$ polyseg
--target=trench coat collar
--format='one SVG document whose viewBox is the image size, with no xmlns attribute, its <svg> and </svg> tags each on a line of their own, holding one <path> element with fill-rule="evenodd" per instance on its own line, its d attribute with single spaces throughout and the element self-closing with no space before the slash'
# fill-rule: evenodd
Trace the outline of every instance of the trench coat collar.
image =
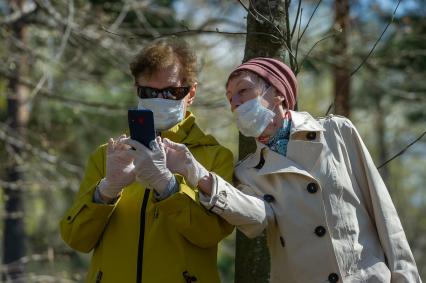
<svg viewBox="0 0 426 283">
<path fill-rule="evenodd" d="M 264 144 L 257 141 L 256 142 L 257 147 L 255 152 L 245 163 L 245 167 L 258 169 L 257 174 L 262 175 L 277 173 L 290 173 L 301 174 L 311 178 L 315 179 L 308 171 L 312 168 L 320 154 L 323 146 L 322 143 L 318 142 L 300 141 L 292 139 L 292 135 L 300 131 L 315 132 L 322 132 L 326 130 L 307 112 L 300 112 L 290 111 L 292 119 L 291 135 L 289 141 L 288 148 L 294 148 L 294 144 L 303 143 L 305 144 L 300 146 L 309 146 L 315 150 L 311 150 L 310 163 L 304 162 L 304 166 L 296 160 L 297 157 L 291 159 L 289 154 L 284 156 L 271 150 Z"/>
<path fill-rule="evenodd" d="M 313 118 L 309 113 L 305 112 L 300 112 L 292 111 L 290 110 L 292 122 L 292 126 L 290 131 L 292 135 L 294 132 L 305 131 L 311 132 L 309 131 L 321 132 L 326 130 L 320 125 L 318 121 Z"/>
</svg>

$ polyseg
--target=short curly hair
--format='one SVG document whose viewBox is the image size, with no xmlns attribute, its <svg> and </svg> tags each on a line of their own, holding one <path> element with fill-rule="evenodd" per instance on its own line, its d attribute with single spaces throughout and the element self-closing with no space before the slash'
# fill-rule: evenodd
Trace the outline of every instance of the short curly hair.
<svg viewBox="0 0 426 283">
<path fill-rule="evenodd" d="M 185 40 L 175 37 L 169 37 L 155 40 L 140 51 L 139 51 L 130 64 L 130 70 L 135 80 L 141 75 L 148 75 L 165 68 L 177 64 L 179 67 L 179 74 L 182 79 L 182 83 L 193 84 L 197 81 L 197 59 L 194 51 Z"/>
</svg>

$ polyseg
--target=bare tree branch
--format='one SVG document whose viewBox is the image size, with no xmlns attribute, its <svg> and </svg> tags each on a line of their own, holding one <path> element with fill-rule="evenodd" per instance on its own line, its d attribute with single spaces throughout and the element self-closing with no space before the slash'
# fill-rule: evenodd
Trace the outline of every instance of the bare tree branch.
<svg viewBox="0 0 426 283">
<path fill-rule="evenodd" d="M 109 29 L 113 31 L 117 30 L 124 20 L 131 8 L 129 3 L 125 3 L 122 8 L 119 14 L 113 23 L 110 25 Z"/>
<path fill-rule="evenodd" d="M 60 46 L 57 52 L 54 57 L 54 61 L 59 61 L 62 56 L 65 49 L 67 45 L 71 32 L 71 23 L 73 22 L 74 14 L 74 2 L 73 0 L 69 0 L 68 3 L 69 12 L 68 16 L 67 23 L 64 35 L 62 37 Z M 48 71 L 45 71 L 42 77 L 39 81 L 36 86 L 31 92 L 28 97 L 29 100 L 33 100 L 41 89 L 48 78 Z"/>
<path fill-rule="evenodd" d="M 272 21 L 273 23 L 275 20 L 275 19 L 273 15 L 270 3 L 270 0 L 267 1 L 269 14 L 270 18 Z"/>
<path fill-rule="evenodd" d="M 286 24 L 286 44 L 289 54 L 292 54 L 292 40 L 290 28 L 290 21 L 289 12 L 290 4 L 291 0 L 285 0 L 285 9 L 284 9 Z M 290 58 L 290 66 L 296 75 L 298 71 L 298 65 L 297 58 L 293 55 L 294 56 L 289 56 Z"/>
<path fill-rule="evenodd" d="M 323 0 L 319 0 L 316 5 L 310 17 L 309 17 L 308 21 L 301 34 L 299 36 L 300 31 L 302 14 L 303 10 L 302 8 L 301 10 L 299 28 L 298 35 L 296 43 L 296 51 L 295 49 L 296 57 L 295 55 L 296 59 L 297 62 L 298 55 L 299 45 L 302 39 L 304 34 L 309 26 L 312 19 L 316 12 L 322 1 Z M 299 72 L 299 68 L 298 67 L 297 72 Z M 298 66 L 300 66 L 299 64 Z"/>
<path fill-rule="evenodd" d="M 241 0 L 237 0 L 244 9 L 249 13 L 252 13 L 248 10 L 250 9 L 244 5 L 244 2 L 243 4 Z"/>
<path fill-rule="evenodd" d="M 293 26 L 291 33 L 291 38 L 293 38 L 295 30 L 296 30 L 297 25 L 299 21 L 299 17 L 301 17 L 301 4 L 302 0 L 298 0 L 298 4 L 297 11 Z"/>
<path fill-rule="evenodd" d="M 9 144 L 32 153 L 33 154 L 50 163 L 61 165 L 62 167 L 70 172 L 80 174 L 82 168 L 73 164 L 67 163 L 69 162 L 64 161 L 56 156 L 52 155 L 47 152 L 34 147 L 30 143 L 22 141 L 15 137 L 13 137 L 13 133 L 12 129 L 5 124 L 0 123 L 1 128 L 0 129 L 0 139 L 4 141 Z"/>
<path fill-rule="evenodd" d="M 95 108 L 98 110 L 105 110 L 110 114 L 114 114 L 114 111 L 119 112 L 115 114 L 122 114 L 123 109 L 127 109 L 130 105 L 123 105 L 111 104 L 96 102 L 85 101 L 57 95 L 49 91 L 44 89 L 40 89 L 39 93 L 44 97 L 71 104 Z M 13 79 L 17 80 L 18 78 L 6 72 L 0 68 L 0 75 L 1 75 L 9 79 Z M 19 83 L 30 87 L 34 87 L 36 86 L 32 83 L 23 79 L 19 79 Z"/>
<path fill-rule="evenodd" d="M 245 24 L 244 24 L 241 22 L 232 20 L 227 18 L 218 17 L 216 18 L 209 18 L 199 25 L 198 28 L 202 30 L 213 25 L 222 24 L 228 24 L 232 26 L 241 30 L 245 30 L 246 28 Z"/>
<path fill-rule="evenodd" d="M 205 34 L 209 34 L 213 33 L 215 34 L 232 35 L 230 36 L 239 35 L 245 35 L 248 33 L 244 32 L 235 32 L 221 31 L 218 29 L 212 30 L 192 29 L 188 29 L 167 33 L 162 33 L 157 36 L 154 36 L 150 33 L 134 33 L 134 36 L 129 36 L 125 35 L 115 32 L 109 30 L 102 26 L 102 30 L 106 32 L 115 36 L 117 36 L 129 39 L 138 39 L 142 37 L 142 38 L 153 39 L 164 37 L 173 36 L 173 35 L 178 36 L 182 35 L 189 36 L 197 35 L 205 33 Z M 279 38 L 271 34 L 263 33 L 258 33 L 256 34 L 261 34 L 279 40 Z"/>
<path fill-rule="evenodd" d="M 391 18 L 389 22 L 387 24 L 379 37 L 374 44 L 372 48 L 365 58 L 362 61 L 356 69 L 352 71 L 350 76 L 351 76 L 357 72 L 364 64 L 369 58 L 382 38 L 384 34 L 387 30 L 390 25 L 393 21 L 397 10 L 402 0 L 398 0 L 398 2 L 395 8 Z"/>
<path fill-rule="evenodd" d="M 421 135 L 412 142 L 405 147 L 399 152 L 389 159 L 379 166 L 378 165 L 377 169 L 380 169 L 385 166 L 390 162 L 400 156 L 404 154 L 408 148 L 409 148 L 413 145 L 420 140 L 426 135 L 426 131 L 424 131 Z"/>
<path fill-rule="evenodd" d="M 398 0 L 397 4 L 394 10 L 391 18 L 380 35 L 367 55 L 357 67 L 351 72 L 349 77 L 345 81 L 342 85 L 341 89 L 338 91 L 340 92 L 342 88 L 344 88 L 349 82 L 352 76 L 362 68 L 362 67 L 367 61 L 373 52 L 387 30 L 390 25 L 394 20 L 395 15 L 402 0 Z M 334 105 L 334 100 L 330 105 L 327 110 L 326 115 L 329 113 Z"/>
<path fill-rule="evenodd" d="M 323 0 L 319 0 L 316 5 L 305 27 L 302 32 L 302 33 L 299 38 L 298 36 L 297 43 L 297 47 L 307 29 L 309 26 L 312 19 L 316 12 L 322 1 Z"/>
<path fill-rule="evenodd" d="M 306 61 L 310 54 L 317 45 L 321 42 L 325 40 L 333 37 L 337 35 L 336 33 L 332 33 L 334 34 L 330 34 L 322 38 L 313 44 L 313 45 L 306 54 L 303 59 L 301 63 L 299 64 L 300 68 L 302 68 L 305 61 Z"/>
</svg>

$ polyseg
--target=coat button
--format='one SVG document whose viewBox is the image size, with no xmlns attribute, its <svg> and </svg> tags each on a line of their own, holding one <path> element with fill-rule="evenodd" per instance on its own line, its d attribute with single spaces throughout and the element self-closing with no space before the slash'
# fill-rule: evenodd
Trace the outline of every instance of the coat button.
<svg viewBox="0 0 426 283">
<path fill-rule="evenodd" d="M 309 183 L 307 187 L 307 191 L 312 194 L 317 192 L 318 190 L 318 188 L 316 184 L 314 183 Z"/>
<path fill-rule="evenodd" d="M 328 281 L 331 283 L 335 283 L 339 281 L 339 277 L 338 274 L 334 273 L 331 273 L 328 277 Z"/>
<path fill-rule="evenodd" d="M 269 194 L 265 194 L 263 197 L 264 200 L 269 203 L 274 201 L 275 200 L 274 196 L 273 196 Z"/>
<path fill-rule="evenodd" d="M 259 169 L 263 168 L 265 161 L 265 160 L 262 156 L 258 164 L 253 168 L 258 169 Z"/>
<path fill-rule="evenodd" d="M 323 226 L 319 226 L 315 228 L 315 234 L 320 237 L 324 236 L 326 232 L 326 230 Z"/>
<path fill-rule="evenodd" d="M 315 140 L 316 138 L 316 132 L 308 132 L 306 136 L 307 139 L 310 140 Z"/>
</svg>

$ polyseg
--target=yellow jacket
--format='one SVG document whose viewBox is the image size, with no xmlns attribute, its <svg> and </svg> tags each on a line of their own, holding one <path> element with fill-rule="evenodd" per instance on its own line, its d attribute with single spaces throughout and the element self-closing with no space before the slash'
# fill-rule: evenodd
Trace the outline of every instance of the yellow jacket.
<svg viewBox="0 0 426 283">
<path fill-rule="evenodd" d="M 92 201 L 97 183 L 105 176 L 106 145 L 102 145 L 89 158 L 84 177 L 76 200 L 60 222 L 61 235 L 65 242 L 74 249 L 83 252 L 93 252 L 86 282 L 118 283 L 135 282 L 141 277 L 143 283 L 205 282 L 220 282 L 217 267 L 217 243 L 232 232 L 233 227 L 224 220 L 202 207 L 199 202 L 197 189 L 189 187 L 181 176 L 176 175 L 180 185 L 179 192 L 162 201 L 156 201 L 152 192 L 136 182 L 125 188 L 120 198 L 112 205 L 97 204 Z M 210 171 L 215 172 L 227 180 L 231 180 L 233 172 L 233 160 L 232 153 L 220 145 L 212 136 L 204 134 L 195 123 L 195 117 L 189 112 L 187 117 L 180 123 L 168 131 L 161 133 L 162 137 L 166 137 L 175 142 L 186 144 L 196 159 Z"/>
</svg>

